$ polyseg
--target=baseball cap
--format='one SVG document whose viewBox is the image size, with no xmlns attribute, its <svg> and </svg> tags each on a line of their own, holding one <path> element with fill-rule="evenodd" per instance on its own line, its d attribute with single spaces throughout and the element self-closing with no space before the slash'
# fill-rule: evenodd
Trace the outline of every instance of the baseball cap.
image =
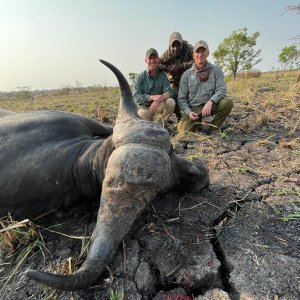
<svg viewBox="0 0 300 300">
<path fill-rule="evenodd" d="M 172 45 L 174 41 L 177 41 L 181 43 L 179 44 L 183 44 L 183 40 L 181 34 L 178 32 L 173 32 L 170 36 L 169 40 L 169 44 L 170 46 Z"/>
<path fill-rule="evenodd" d="M 159 56 L 157 50 L 153 48 L 149 48 L 146 52 L 146 58 L 149 58 L 151 54 L 156 54 L 154 55 Z"/>
<path fill-rule="evenodd" d="M 209 48 L 207 42 L 206 42 L 202 40 L 201 40 L 197 42 L 196 43 L 194 46 L 193 51 L 196 52 L 198 48 L 202 47 L 209 51 Z"/>
</svg>

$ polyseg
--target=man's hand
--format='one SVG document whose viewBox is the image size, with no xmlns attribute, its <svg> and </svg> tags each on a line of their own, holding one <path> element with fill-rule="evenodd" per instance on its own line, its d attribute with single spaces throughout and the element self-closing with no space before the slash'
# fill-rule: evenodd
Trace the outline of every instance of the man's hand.
<svg viewBox="0 0 300 300">
<path fill-rule="evenodd" d="M 213 103 L 210 99 L 204 106 L 202 110 L 202 116 L 205 117 L 210 117 L 211 115 L 213 104 Z"/>
<path fill-rule="evenodd" d="M 172 65 L 168 68 L 168 72 L 172 75 L 177 75 L 177 74 L 182 72 L 182 66 L 180 65 L 174 65 L 176 64 Z"/>
<path fill-rule="evenodd" d="M 165 99 L 166 98 L 162 95 L 152 95 L 151 94 L 150 99 L 156 102 L 162 103 Z"/>
<path fill-rule="evenodd" d="M 195 120 L 194 121 L 199 119 L 199 117 L 197 113 L 193 112 L 189 112 L 189 114 L 188 115 L 191 120 Z"/>
<path fill-rule="evenodd" d="M 158 108 L 160 104 L 160 102 L 158 101 L 153 101 L 151 105 L 150 104 L 150 108 L 152 111 L 156 111 Z"/>
</svg>

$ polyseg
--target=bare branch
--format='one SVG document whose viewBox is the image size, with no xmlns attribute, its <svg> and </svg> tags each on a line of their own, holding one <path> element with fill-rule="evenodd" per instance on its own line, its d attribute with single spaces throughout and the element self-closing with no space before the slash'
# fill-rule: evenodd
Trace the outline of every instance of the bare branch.
<svg viewBox="0 0 300 300">
<path fill-rule="evenodd" d="M 295 13 L 300 14 L 300 4 L 296 4 L 298 5 L 290 5 L 286 7 L 284 12 L 282 13 L 284 14 L 290 11 L 293 12 L 297 12 Z"/>
</svg>

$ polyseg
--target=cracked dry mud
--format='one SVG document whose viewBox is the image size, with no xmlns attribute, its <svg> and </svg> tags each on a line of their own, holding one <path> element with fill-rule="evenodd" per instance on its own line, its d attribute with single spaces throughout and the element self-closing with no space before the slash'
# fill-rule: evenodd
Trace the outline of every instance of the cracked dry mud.
<svg viewBox="0 0 300 300">
<path fill-rule="evenodd" d="M 109 299 L 108 289 L 124 291 L 124 299 L 169 299 L 204 299 L 208 300 L 237 299 L 300 299 L 300 254 L 299 221 L 283 221 L 279 218 L 292 212 L 296 203 L 299 208 L 300 162 L 299 149 L 284 145 L 283 141 L 293 140 L 300 132 L 296 130 L 293 137 L 288 138 L 285 130 L 279 126 L 271 129 L 262 126 L 245 134 L 240 130 L 232 117 L 229 121 L 232 125 L 225 140 L 220 134 L 209 137 L 191 134 L 175 141 L 175 150 L 179 156 L 197 160 L 200 155 L 210 169 L 211 183 L 210 189 L 198 195 L 180 195 L 175 191 L 157 197 L 150 206 L 136 222 L 112 261 L 95 286 L 90 289 L 71 293 L 52 290 L 38 285 L 22 276 L 27 267 L 58 272 L 67 271 L 68 257 L 77 258 L 82 245 L 80 241 L 46 231 L 41 231 L 49 252 L 45 252 L 45 262 L 41 253 L 29 258 L 9 283 L 2 290 L 0 299 Z M 97 204 L 81 205 L 70 210 L 57 212 L 38 220 L 38 224 L 47 226 L 58 232 L 75 235 L 90 235 L 94 226 L 97 212 Z M 14 265 L 10 264 L 1 269 L 1 276 L 6 276 Z"/>
</svg>

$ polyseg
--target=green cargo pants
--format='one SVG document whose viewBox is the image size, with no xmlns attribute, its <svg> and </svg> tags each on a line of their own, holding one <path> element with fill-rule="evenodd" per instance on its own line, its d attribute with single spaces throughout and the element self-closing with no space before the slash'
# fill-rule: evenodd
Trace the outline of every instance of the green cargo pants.
<svg viewBox="0 0 300 300">
<path fill-rule="evenodd" d="M 215 126 L 215 128 L 220 128 L 223 123 L 224 122 L 231 111 L 233 107 L 233 102 L 231 99 L 227 98 L 222 98 L 218 103 L 214 104 L 213 103 L 212 112 L 212 116 L 214 116 L 214 118 L 211 124 Z M 198 125 L 202 122 L 202 111 L 204 104 L 200 105 L 191 107 L 191 110 L 199 115 L 199 119 L 195 121 L 191 120 L 188 116 L 189 115 L 184 114 L 181 119 L 177 126 L 177 128 L 180 133 L 184 133 L 188 131 L 197 131 L 199 127 Z"/>
</svg>

